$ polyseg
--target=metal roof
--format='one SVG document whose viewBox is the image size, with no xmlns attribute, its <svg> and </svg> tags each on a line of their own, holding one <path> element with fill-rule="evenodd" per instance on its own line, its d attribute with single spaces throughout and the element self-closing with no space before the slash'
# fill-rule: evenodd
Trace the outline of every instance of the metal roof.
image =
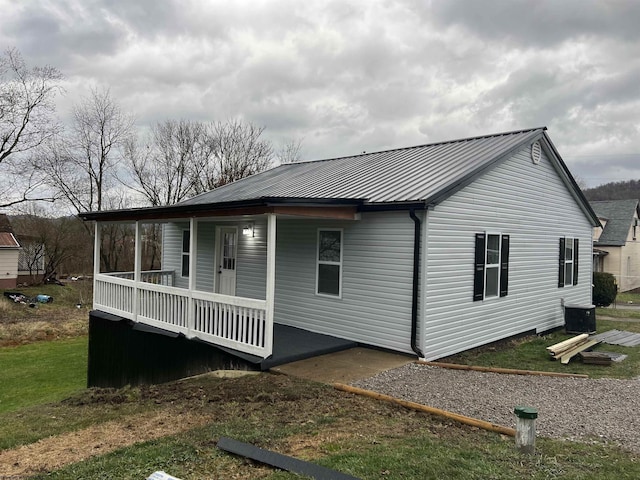
<svg viewBox="0 0 640 480">
<path fill-rule="evenodd" d="M 596 201 L 591 202 L 591 206 L 599 217 L 607 220 L 603 231 L 595 245 L 624 246 L 626 243 L 629 231 L 633 224 L 634 215 L 639 208 L 639 202 L 636 198 L 626 200 Z"/>
<path fill-rule="evenodd" d="M 530 129 L 385 151 L 331 159 L 285 164 L 180 202 L 176 206 L 200 205 L 273 198 L 282 199 L 328 199 L 359 200 L 365 204 L 409 203 L 416 202 L 436 203 L 470 182 L 498 161 L 524 145 L 532 142 L 543 135 L 545 128 Z"/>
<path fill-rule="evenodd" d="M 244 208 L 265 208 L 277 205 L 325 205 L 356 206 L 360 209 L 420 208 L 436 205 L 467 185 L 522 148 L 540 140 L 565 184 L 594 226 L 600 223 L 545 131 L 546 127 L 536 128 L 489 135 L 330 159 L 284 164 L 169 206 L 81 213 L 80 217 L 86 220 L 127 220 L 139 218 L 171 218 Z"/>
</svg>

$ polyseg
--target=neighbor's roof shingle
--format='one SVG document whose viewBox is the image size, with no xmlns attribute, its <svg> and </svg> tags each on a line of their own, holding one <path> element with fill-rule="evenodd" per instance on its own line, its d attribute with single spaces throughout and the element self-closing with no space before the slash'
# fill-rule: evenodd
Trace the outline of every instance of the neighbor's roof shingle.
<svg viewBox="0 0 640 480">
<path fill-rule="evenodd" d="M 286 164 L 210 191 L 181 202 L 176 205 L 197 205 L 244 201 L 259 198 L 358 199 L 368 203 L 431 202 L 448 195 L 449 191 L 475 176 L 518 148 L 544 134 L 544 127 L 526 130 L 445 142 L 332 159 Z"/>
<path fill-rule="evenodd" d="M 627 200 L 595 201 L 590 202 L 593 209 L 599 217 L 607 220 L 603 231 L 599 239 L 594 245 L 624 246 L 625 245 L 632 222 L 639 203 L 638 199 L 631 199 Z"/>
</svg>

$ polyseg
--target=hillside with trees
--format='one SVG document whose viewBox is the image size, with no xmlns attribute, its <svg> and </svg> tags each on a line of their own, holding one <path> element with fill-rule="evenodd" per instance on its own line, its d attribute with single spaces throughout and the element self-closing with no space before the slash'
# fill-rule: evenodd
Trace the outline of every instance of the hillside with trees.
<svg viewBox="0 0 640 480">
<path fill-rule="evenodd" d="M 640 180 L 628 180 L 630 181 L 613 182 L 601 185 L 593 188 L 583 189 L 583 193 L 589 201 L 617 200 L 632 199 L 640 199 Z"/>
</svg>

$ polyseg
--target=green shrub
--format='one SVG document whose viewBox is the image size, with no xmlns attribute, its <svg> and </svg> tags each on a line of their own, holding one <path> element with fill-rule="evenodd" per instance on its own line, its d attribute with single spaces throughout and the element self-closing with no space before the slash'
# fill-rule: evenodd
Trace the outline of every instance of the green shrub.
<svg viewBox="0 0 640 480">
<path fill-rule="evenodd" d="M 593 277 L 593 303 L 598 307 L 605 307 L 610 305 L 615 300 L 617 293 L 617 286 L 615 278 L 612 274 L 601 272 L 594 272 Z"/>
</svg>

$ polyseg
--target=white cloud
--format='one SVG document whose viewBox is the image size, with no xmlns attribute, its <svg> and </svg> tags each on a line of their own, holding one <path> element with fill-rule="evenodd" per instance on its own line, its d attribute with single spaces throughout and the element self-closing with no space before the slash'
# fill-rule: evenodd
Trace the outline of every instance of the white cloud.
<svg viewBox="0 0 640 480">
<path fill-rule="evenodd" d="M 610 175 L 634 175 L 632 156 L 606 157 L 602 155 L 640 154 L 640 89 L 636 88 L 640 70 L 640 3 L 632 1 L 600 2 L 589 0 L 537 1 L 497 0 L 477 2 L 458 0 L 436 1 L 335 0 L 326 2 L 288 0 L 228 2 L 224 1 L 82 0 L 17 2 L 0 0 L 0 45 L 18 47 L 31 65 L 53 64 L 66 75 L 67 95 L 59 101 L 61 116 L 92 84 L 106 85 L 125 110 L 135 113 L 142 128 L 164 119 L 222 120 L 239 117 L 267 127 L 266 134 L 275 140 L 304 137 L 303 151 L 312 159 L 545 125 L 567 163 L 595 179 L 598 165 Z"/>
</svg>

